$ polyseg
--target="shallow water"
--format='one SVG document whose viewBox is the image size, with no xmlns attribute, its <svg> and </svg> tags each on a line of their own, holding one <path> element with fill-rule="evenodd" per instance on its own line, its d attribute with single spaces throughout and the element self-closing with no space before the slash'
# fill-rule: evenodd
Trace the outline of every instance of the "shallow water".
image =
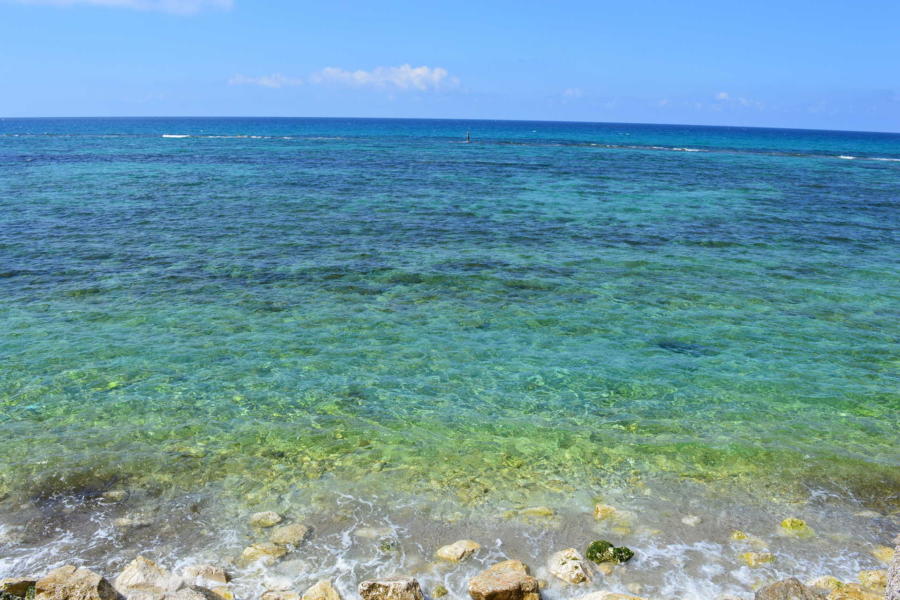
<svg viewBox="0 0 900 600">
<path fill-rule="evenodd" d="M 625 542 L 639 552 L 627 575 L 642 580 L 649 593 L 705 598 L 714 590 L 746 590 L 763 577 L 874 566 L 868 550 L 896 534 L 900 486 L 897 229 L 900 194 L 900 135 L 662 126 L 493 122 L 297 119 L 0 120 L 0 493 L 0 519 L 8 528 L 0 571 L 21 572 L 74 558 L 102 566 L 150 549 L 174 564 L 201 553 L 233 555 L 246 543 L 245 515 L 270 506 L 308 520 L 318 531 L 307 551 L 321 562 L 303 573 L 331 569 L 350 590 L 357 574 L 406 569 L 454 536 L 504 542 L 480 558 L 514 554 L 540 564 L 552 550 L 592 540 L 591 504 L 600 497 L 637 514 Z M 755 530 L 779 551 L 776 565 L 752 572 L 740 566 L 728 535 L 733 528 Z M 351 535 L 355 526 L 394 524 L 403 552 L 385 553 Z M 779 539 L 773 532 L 787 516 L 803 516 L 819 533 L 814 542 Z M 178 525 L 116 533 L 113 517 L 148 512 Z M 550 524 L 503 516 L 509 511 L 543 503 L 559 511 Z M 673 576 L 675 548 L 695 548 L 696 558 Z M 108 489 L 130 489 L 133 495 L 122 505 L 97 501 Z M 470 566 L 447 575 L 450 591 L 458 591 Z M 680 523 L 685 513 L 705 516 L 698 528 Z M 476 143 L 458 144 L 468 129 Z"/>
</svg>

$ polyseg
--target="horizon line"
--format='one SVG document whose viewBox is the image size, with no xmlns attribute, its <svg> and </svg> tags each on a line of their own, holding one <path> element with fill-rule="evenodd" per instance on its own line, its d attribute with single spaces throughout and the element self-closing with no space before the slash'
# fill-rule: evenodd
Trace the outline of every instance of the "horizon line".
<svg viewBox="0 0 900 600">
<path fill-rule="evenodd" d="M 558 123 L 598 125 L 678 126 L 683 127 L 694 127 L 802 131 L 806 131 L 900 135 L 900 130 L 894 131 L 856 129 L 830 129 L 799 127 L 779 127 L 755 125 L 715 125 L 688 123 L 637 122 L 621 121 L 595 121 L 552 119 L 511 119 L 443 117 L 372 117 L 326 116 L 242 115 L 206 116 L 200 115 L 169 115 L 75 116 L 24 116 L 14 117 L 0 116 L 0 121 L 13 120 L 74 119 L 311 119 L 330 120 L 345 119 L 368 120 L 425 121 L 471 121 L 523 123 Z"/>
</svg>

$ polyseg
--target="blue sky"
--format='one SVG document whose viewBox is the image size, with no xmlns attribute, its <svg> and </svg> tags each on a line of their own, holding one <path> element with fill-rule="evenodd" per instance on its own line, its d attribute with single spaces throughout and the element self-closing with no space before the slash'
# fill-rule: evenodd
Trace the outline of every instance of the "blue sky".
<svg viewBox="0 0 900 600">
<path fill-rule="evenodd" d="M 485 118 L 680 123 L 900 131 L 900 1 L 761 0 L 757 1 L 505 1 L 410 2 L 266 0 L 0 0 L 0 116 L 242 115 Z"/>
</svg>

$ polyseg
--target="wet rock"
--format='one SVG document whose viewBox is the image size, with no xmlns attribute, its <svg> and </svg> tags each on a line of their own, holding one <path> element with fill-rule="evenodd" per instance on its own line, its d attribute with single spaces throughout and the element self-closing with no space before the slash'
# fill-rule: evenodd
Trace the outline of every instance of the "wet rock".
<svg viewBox="0 0 900 600">
<path fill-rule="evenodd" d="M 330 580 L 320 580 L 304 592 L 302 596 L 302 600 L 342 600 L 340 595 Z"/>
<path fill-rule="evenodd" d="M 267 591 L 287 591 L 292 587 L 293 579 L 285 576 L 278 576 L 266 575 L 263 580 L 263 585 Z"/>
<path fill-rule="evenodd" d="M 221 600 L 217 595 L 210 590 L 199 586 L 195 586 L 191 587 L 185 587 L 177 591 L 170 593 L 165 596 L 165 600 Z"/>
<path fill-rule="evenodd" d="M 306 538 L 310 532 L 310 528 L 302 524 L 292 524 L 288 525 L 280 526 L 272 530 L 270 541 L 276 544 L 299 546 Z"/>
<path fill-rule="evenodd" d="M 586 555 L 589 561 L 599 564 L 608 562 L 617 563 L 623 563 L 628 561 L 634 556 L 634 552 L 626 547 L 615 547 L 609 542 L 605 540 L 597 540 L 589 545 L 586 551 Z"/>
<path fill-rule="evenodd" d="M 827 591 L 840 589 L 845 584 L 833 576 L 822 576 L 805 583 L 809 587 L 816 588 Z"/>
<path fill-rule="evenodd" d="M 681 522 L 686 525 L 693 527 L 695 527 L 702 522 L 702 518 L 696 515 L 687 515 L 681 519 Z"/>
<path fill-rule="evenodd" d="M 779 533 L 782 535 L 803 538 L 813 537 L 814 531 L 802 519 L 796 518 L 787 518 L 782 521 L 780 525 L 780 529 Z"/>
<path fill-rule="evenodd" d="M 35 600 L 117 600 L 118 594 L 110 583 L 104 578 L 98 574 L 85 568 L 79 568 L 71 565 L 67 565 L 53 570 L 35 583 Z"/>
<path fill-rule="evenodd" d="M 469 595 L 474 600 L 540 600 L 540 594 L 538 580 L 530 575 L 527 566 L 522 562 L 515 560 L 508 560 L 492 566 L 470 580 L 468 586 Z"/>
<path fill-rule="evenodd" d="M 254 527 L 264 528 L 271 527 L 280 523 L 283 519 L 283 517 L 274 511 L 265 511 L 263 512 L 259 512 L 252 515 L 249 520 L 250 525 Z"/>
<path fill-rule="evenodd" d="M 18 597 L 25 597 L 29 589 L 35 585 L 36 581 L 28 578 L 4 578 L 0 580 L 0 591 L 7 594 Z"/>
<path fill-rule="evenodd" d="M 875 558 L 884 563 L 889 564 L 894 560 L 895 552 L 894 550 L 886 546 L 878 546 L 872 550 L 871 553 Z"/>
<path fill-rule="evenodd" d="M 301 597 L 298 593 L 290 591 L 267 591 L 261 595 L 261 600 L 301 600 Z"/>
<path fill-rule="evenodd" d="M 888 570 L 887 576 L 885 596 L 885 600 L 900 600 L 900 534 L 894 540 L 898 545 L 897 550 L 894 555 L 892 562 Z"/>
<path fill-rule="evenodd" d="M 359 584 L 358 590 L 359 594 L 363 600 L 424 600 L 424 596 L 417 580 L 410 578 L 390 578 L 364 581 Z"/>
<path fill-rule="evenodd" d="M 442 584 L 438 584 L 432 588 L 430 596 L 433 598 L 440 598 L 445 596 L 449 594 L 449 590 Z"/>
<path fill-rule="evenodd" d="M 577 584 L 589 582 L 591 578 L 588 566 L 579 552 L 575 548 L 570 548 L 555 553 L 551 555 L 548 561 L 548 569 L 552 575 L 563 581 L 573 584 Z"/>
<path fill-rule="evenodd" d="M 202 585 L 208 587 L 227 584 L 230 578 L 224 569 L 210 564 L 197 564 L 186 567 L 182 573 L 182 576 L 186 583 L 193 585 Z"/>
<path fill-rule="evenodd" d="M 612 517 L 618 512 L 617 509 L 609 505 L 601 504 L 596 504 L 594 508 L 594 515 L 595 519 L 600 520 L 604 520 Z"/>
<path fill-rule="evenodd" d="M 451 544 L 443 546 L 436 551 L 435 556 L 441 559 L 452 562 L 458 562 L 467 558 L 481 548 L 481 545 L 471 540 L 459 540 Z"/>
<path fill-rule="evenodd" d="M 605 591 L 601 591 L 597 592 L 594 592 L 581 597 L 577 600 L 645 600 L 644 598 L 630 595 Z"/>
<path fill-rule="evenodd" d="M 265 564 L 270 565 L 274 564 L 280 558 L 286 554 L 287 550 L 282 546 L 268 542 L 252 544 L 243 550 L 238 561 L 240 565 L 245 566 L 261 560 Z"/>
<path fill-rule="evenodd" d="M 825 596 L 811 588 L 805 586 L 798 580 L 794 578 L 789 578 L 764 587 L 757 591 L 754 597 L 755 600 L 824 600 Z"/>
<path fill-rule="evenodd" d="M 752 568 L 757 568 L 769 563 L 775 562 L 775 557 L 772 553 L 766 552 L 746 552 L 739 555 L 739 559 Z"/>
<path fill-rule="evenodd" d="M 528 517 L 551 517 L 555 515 L 555 511 L 549 507 L 543 506 L 538 506 L 536 507 L 531 507 L 523 509 L 519 512 L 520 515 Z"/>
<path fill-rule="evenodd" d="M 139 556 L 126 566 L 120 575 L 115 579 L 114 584 L 116 591 L 127 599 L 138 598 L 145 600 L 149 598 L 162 597 L 168 593 L 177 591 L 184 586 L 181 578 L 160 567 L 155 563 L 143 557 Z"/>
<path fill-rule="evenodd" d="M 152 518 L 148 515 L 137 513 L 128 515 L 112 520 L 115 528 L 126 531 L 152 526 L 153 522 Z"/>
<path fill-rule="evenodd" d="M 102 495 L 102 500 L 106 502 L 113 503 L 118 503 L 127 500 L 129 496 L 129 492 L 125 490 L 109 490 Z"/>
<path fill-rule="evenodd" d="M 233 591 L 227 586 L 217 586 L 209 589 L 210 591 L 221 600 L 236 600 Z"/>
<path fill-rule="evenodd" d="M 368 527 L 357 528 L 353 533 L 354 536 L 366 539 L 377 539 L 392 536 L 394 532 L 392 528 L 384 527 L 380 528 Z"/>
<path fill-rule="evenodd" d="M 846 584 L 839 589 L 832 591 L 827 595 L 827 600 L 882 600 L 882 594 L 866 588 L 858 584 Z"/>
<path fill-rule="evenodd" d="M 858 575 L 859 582 L 865 587 L 882 593 L 886 590 L 887 584 L 887 571 L 883 569 L 879 570 L 867 570 L 861 571 Z"/>
</svg>

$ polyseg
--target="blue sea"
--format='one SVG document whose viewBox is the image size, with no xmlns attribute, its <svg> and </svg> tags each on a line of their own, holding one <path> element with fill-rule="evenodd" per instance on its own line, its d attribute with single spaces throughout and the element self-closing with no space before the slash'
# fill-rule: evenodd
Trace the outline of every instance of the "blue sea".
<svg viewBox="0 0 900 600">
<path fill-rule="evenodd" d="M 570 598 L 600 588 L 687 599 L 743 592 L 779 576 L 855 578 L 855 570 L 879 567 L 871 552 L 900 532 L 900 247 L 900 134 L 659 125 L 490 121 L 260 118 L 0 119 L 0 578 L 74 561 L 108 571 L 142 552 L 170 565 L 235 556 L 256 536 L 245 520 L 254 511 L 274 509 L 315 528 L 307 547 L 271 570 L 302 584 L 331 576 L 347 598 L 363 576 L 409 572 L 462 598 L 467 577 L 496 558 L 522 558 L 539 573 L 550 552 L 604 538 L 636 550 L 635 560 L 584 588 L 549 583 L 544 598 Z M 433 549 L 465 536 L 485 546 L 474 562 L 447 570 L 431 565 Z M 782 535 L 780 521 L 802 517 L 816 534 L 802 539 Z M 261 591 L 255 572 L 236 570 L 238 590 L 247 598 Z M 746 551 L 772 552 L 774 561 L 752 569 L 739 558 Z M 597 501 L 617 507 L 619 517 L 598 522 L 591 514 Z"/>
</svg>

